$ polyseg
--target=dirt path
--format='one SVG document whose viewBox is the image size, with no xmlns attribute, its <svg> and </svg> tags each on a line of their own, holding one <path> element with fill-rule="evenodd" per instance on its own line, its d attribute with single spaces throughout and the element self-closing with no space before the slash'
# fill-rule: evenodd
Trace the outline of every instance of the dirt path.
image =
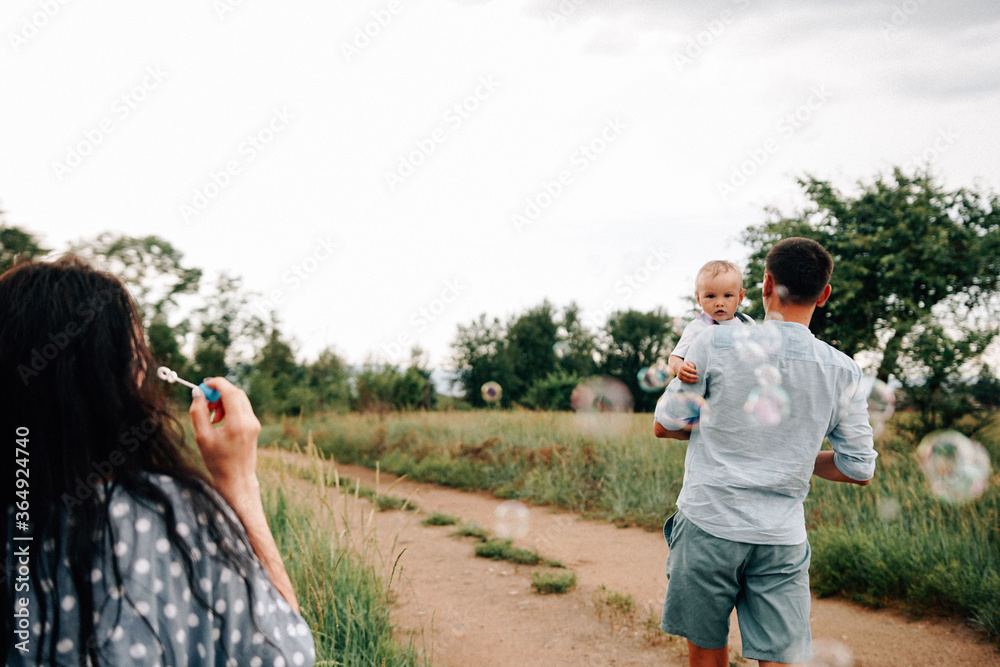
<svg viewBox="0 0 1000 667">
<path fill-rule="evenodd" d="M 498 666 L 555 667 L 563 665 L 687 665 L 684 641 L 665 642 L 663 632 L 646 633 L 644 623 L 651 613 L 658 619 L 667 582 L 664 567 L 667 550 L 661 535 L 633 528 L 625 529 L 544 507 L 530 507 L 529 531 L 515 545 L 534 549 L 545 557 L 561 561 L 579 576 L 576 588 L 566 595 L 538 595 L 530 585 L 533 568 L 475 557 L 473 540 L 452 537 L 454 526 L 426 527 L 419 522 L 430 511 L 447 513 L 492 530 L 495 523 L 494 511 L 501 501 L 487 494 L 464 492 L 402 480 L 391 489 L 391 495 L 411 498 L 421 512 L 392 511 L 375 514 L 376 534 L 388 573 L 401 550 L 393 588 L 399 599 L 392 615 L 401 632 L 414 631 L 417 643 L 424 642 L 435 667 Z M 960 622 L 925 620 L 913 622 L 893 611 L 871 611 L 841 600 L 813 600 L 811 620 L 816 649 L 853 654 L 853 662 L 826 662 L 818 664 L 867 666 L 1000 666 L 1000 653 Z M 602 584 L 608 590 L 633 595 L 636 608 L 634 622 L 612 627 L 607 616 L 599 619 L 592 599 Z M 361 480 L 362 485 L 376 487 L 375 471 L 338 463 L 338 474 Z M 371 508 L 362 501 L 345 511 L 341 496 L 336 511 L 358 527 Z M 734 658 L 741 645 L 734 617 L 730 644 Z M 378 480 L 383 493 L 397 478 L 383 473 Z"/>
</svg>

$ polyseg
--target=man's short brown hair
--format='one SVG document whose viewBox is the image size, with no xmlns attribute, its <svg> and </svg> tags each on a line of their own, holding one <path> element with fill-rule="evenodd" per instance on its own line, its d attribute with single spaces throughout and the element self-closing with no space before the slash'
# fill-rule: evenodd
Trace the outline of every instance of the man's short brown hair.
<svg viewBox="0 0 1000 667">
<path fill-rule="evenodd" d="M 833 259 L 827 250 L 816 241 L 800 237 L 791 237 L 782 240 L 771 249 L 765 260 L 765 270 L 773 276 L 781 300 L 796 305 L 808 305 L 816 302 L 821 296 L 831 277 L 833 268 Z"/>
</svg>

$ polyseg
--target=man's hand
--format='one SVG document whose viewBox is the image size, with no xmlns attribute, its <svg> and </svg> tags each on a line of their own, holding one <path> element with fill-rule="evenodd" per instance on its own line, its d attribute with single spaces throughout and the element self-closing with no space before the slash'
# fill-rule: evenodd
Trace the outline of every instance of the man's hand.
<svg viewBox="0 0 1000 667">
<path fill-rule="evenodd" d="M 846 476 L 837 468 L 834 462 L 834 458 L 835 452 L 827 450 L 818 453 L 814 467 L 814 475 L 826 480 L 838 482 L 851 483 L 863 486 L 867 485 L 870 480 L 859 481 Z"/>
</svg>

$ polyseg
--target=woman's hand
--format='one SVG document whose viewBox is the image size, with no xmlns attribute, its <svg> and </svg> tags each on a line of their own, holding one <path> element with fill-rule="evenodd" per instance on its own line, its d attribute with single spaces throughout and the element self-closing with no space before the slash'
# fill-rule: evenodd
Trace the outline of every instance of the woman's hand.
<svg viewBox="0 0 1000 667">
<path fill-rule="evenodd" d="M 261 427 L 254 413 L 246 393 L 224 378 L 216 377 L 205 381 L 208 385 L 221 393 L 220 400 L 209 405 L 201 391 L 193 390 L 193 400 L 189 410 L 194 429 L 195 439 L 216 488 L 234 507 L 247 493 L 260 494 L 256 474 L 257 440 Z M 215 412 L 210 417 L 210 409 Z"/>
<path fill-rule="evenodd" d="M 296 595 L 286 571 L 273 536 L 268 526 L 260 494 L 260 486 L 256 475 L 257 441 L 261 426 L 253 411 L 246 393 L 222 377 L 206 380 L 207 385 L 221 392 L 220 400 L 210 405 L 214 413 L 210 418 L 210 406 L 200 390 L 192 390 L 193 400 L 189 410 L 194 429 L 196 442 L 217 491 L 230 505 L 242 522 L 254 551 L 267 571 L 276 588 L 295 611 L 299 609 Z"/>
</svg>

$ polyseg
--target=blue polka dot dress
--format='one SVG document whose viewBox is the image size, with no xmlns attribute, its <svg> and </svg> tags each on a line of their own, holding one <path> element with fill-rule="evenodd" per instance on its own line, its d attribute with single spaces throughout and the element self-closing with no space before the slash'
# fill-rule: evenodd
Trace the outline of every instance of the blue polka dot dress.
<svg viewBox="0 0 1000 667">
<path fill-rule="evenodd" d="M 312 634 L 302 617 L 290 607 L 271 582 L 267 572 L 254 556 L 251 571 L 239 573 L 218 556 L 220 549 L 207 530 L 209 522 L 219 522 L 223 517 L 195 515 L 189 492 L 167 475 L 152 475 L 149 480 L 167 494 L 176 514 L 175 529 L 193 565 L 190 577 L 177 546 L 169 540 L 162 510 L 136 500 L 130 493 L 117 486 L 109 502 L 114 541 L 105 535 L 104 542 L 117 558 L 122 578 L 121 586 L 116 585 L 109 558 L 90 571 L 96 642 L 107 665 L 139 665 L 179 667 L 199 665 L 267 667 L 291 667 L 312 665 L 316 658 Z M 87 664 L 87 647 L 79 647 L 80 605 L 68 567 L 73 554 L 60 553 L 57 581 L 41 580 L 40 590 L 31 589 L 28 607 L 31 635 L 28 654 L 21 653 L 12 642 L 5 664 L 14 666 L 39 664 L 39 638 L 44 624 L 46 633 L 41 660 L 42 664 L 69 665 Z M 235 550 L 253 555 L 244 533 L 240 534 Z M 57 545 L 50 538 L 39 545 L 50 558 Z M 39 596 L 46 599 L 46 611 L 43 619 Z M 54 654 L 50 654 L 52 632 L 56 639 Z M 208 603 L 208 609 L 197 601 L 198 596 Z M 252 597 L 247 594 L 247 581 L 252 587 Z"/>
</svg>

